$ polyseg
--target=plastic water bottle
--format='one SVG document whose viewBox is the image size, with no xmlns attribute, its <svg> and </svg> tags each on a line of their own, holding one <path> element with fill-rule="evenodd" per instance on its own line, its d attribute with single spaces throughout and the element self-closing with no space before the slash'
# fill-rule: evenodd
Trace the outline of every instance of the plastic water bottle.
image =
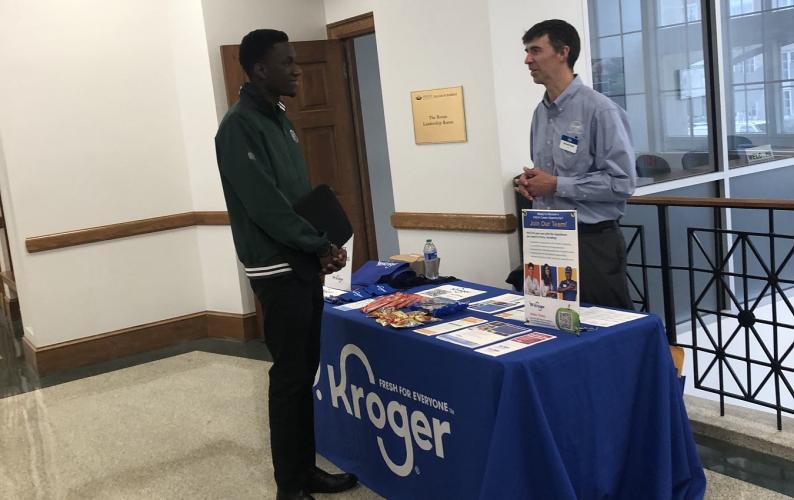
<svg viewBox="0 0 794 500">
<path fill-rule="evenodd" d="M 438 277 L 439 262 L 437 250 L 431 239 L 427 239 L 423 249 L 424 261 L 425 277 L 429 279 L 437 279 Z"/>
</svg>

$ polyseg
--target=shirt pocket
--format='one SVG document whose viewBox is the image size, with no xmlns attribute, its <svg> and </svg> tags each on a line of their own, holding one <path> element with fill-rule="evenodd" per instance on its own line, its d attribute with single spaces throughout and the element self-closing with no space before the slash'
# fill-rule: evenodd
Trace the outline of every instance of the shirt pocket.
<svg viewBox="0 0 794 500">
<path fill-rule="evenodd" d="M 580 137 L 575 153 L 563 149 L 559 146 L 562 140 L 560 136 L 556 141 L 553 151 L 557 175 L 568 177 L 583 173 L 587 162 L 588 152 Z"/>
</svg>

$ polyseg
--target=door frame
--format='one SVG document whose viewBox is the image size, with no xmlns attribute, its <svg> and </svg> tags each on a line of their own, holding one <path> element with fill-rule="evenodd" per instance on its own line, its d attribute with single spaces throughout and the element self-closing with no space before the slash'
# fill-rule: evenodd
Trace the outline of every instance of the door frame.
<svg viewBox="0 0 794 500">
<path fill-rule="evenodd" d="M 374 17 L 372 12 L 363 14 L 326 25 L 328 39 L 337 39 L 343 42 L 348 87 L 353 121 L 354 137 L 356 145 L 356 153 L 359 166 L 359 172 L 365 222 L 367 229 L 367 247 L 370 257 L 375 256 L 379 259 L 386 259 L 391 256 L 379 256 L 378 252 L 368 166 L 366 151 L 366 146 L 355 57 L 354 38 L 375 33 Z"/>
</svg>

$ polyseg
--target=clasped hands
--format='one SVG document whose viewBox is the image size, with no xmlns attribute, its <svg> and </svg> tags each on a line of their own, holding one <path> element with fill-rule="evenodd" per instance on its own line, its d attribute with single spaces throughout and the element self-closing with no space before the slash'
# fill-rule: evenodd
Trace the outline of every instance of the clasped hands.
<svg viewBox="0 0 794 500">
<path fill-rule="evenodd" d="M 319 257 L 321 268 L 321 274 L 327 275 L 338 271 L 346 265 L 347 253 L 344 248 L 340 249 L 335 245 L 331 244 L 329 253 L 327 255 Z"/>
<path fill-rule="evenodd" d="M 549 196 L 556 192 L 557 184 L 557 177 L 550 174 L 538 168 L 530 168 L 525 166 L 520 177 L 514 181 L 515 185 L 514 190 L 526 198 L 531 201 L 537 197 Z"/>
</svg>

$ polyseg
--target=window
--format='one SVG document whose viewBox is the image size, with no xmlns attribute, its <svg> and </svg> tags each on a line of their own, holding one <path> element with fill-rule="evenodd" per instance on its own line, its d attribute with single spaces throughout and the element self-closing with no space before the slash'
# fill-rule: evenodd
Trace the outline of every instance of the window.
<svg viewBox="0 0 794 500">
<path fill-rule="evenodd" d="M 652 157 L 663 158 L 670 171 L 646 167 L 642 158 L 637 162 L 640 184 L 714 171 L 709 137 L 711 130 L 709 104 L 710 89 L 706 85 L 706 54 L 703 47 L 700 0 L 591 0 L 589 9 L 594 89 L 603 93 L 625 109 L 628 115 L 637 156 L 651 157 L 648 162 L 659 164 Z M 741 74 L 746 74 L 742 65 Z"/>
<path fill-rule="evenodd" d="M 790 80 L 794 74 L 794 44 L 789 44 L 782 47 L 780 56 L 781 62 L 781 78 L 784 80 Z"/>
<path fill-rule="evenodd" d="M 794 118 L 790 112 L 791 92 L 794 74 L 794 30 L 790 29 L 794 21 L 794 9 L 790 8 L 794 3 L 790 0 L 732 0 L 722 3 L 723 14 L 722 18 L 724 66 L 733 69 L 725 74 L 725 90 L 728 121 L 727 128 L 729 154 L 728 163 L 730 169 L 750 164 L 744 149 L 751 147 L 764 147 L 773 149 L 773 157 L 765 157 L 766 161 L 794 156 Z"/>
<path fill-rule="evenodd" d="M 594 87 L 624 108 L 628 114 L 638 156 L 649 155 L 663 158 L 670 167 L 669 172 L 646 176 L 638 163 L 638 172 L 645 183 L 714 171 L 717 163 L 713 148 L 717 142 L 712 135 L 718 114 L 712 109 L 715 88 L 725 96 L 726 123 L 722 127 L 729 156 L 719 159 L 723 168 L 738 168 L 754 163 L 794 157 L 794 23 L 794 0 L 590 0 L 589 10 Z M 721 61 L 716 61 L 716 39 L 704 47 L 704 19 L 713 24 L 716 11 L 721 15 L 718 24 L 722 34 Z M 772 155 L 747 156 L 745 149 L 757 147 L 772 151 Z M 715 62 L 721 65 L 721 82 L 711 72 Z"/>
<path fill-rule="evenodd" d="M 729 0 L 729 10 L 730 16 L 736 16 L 750 13 L 755 12 L 761 10 L 762 0 Z"/>
</svg>

